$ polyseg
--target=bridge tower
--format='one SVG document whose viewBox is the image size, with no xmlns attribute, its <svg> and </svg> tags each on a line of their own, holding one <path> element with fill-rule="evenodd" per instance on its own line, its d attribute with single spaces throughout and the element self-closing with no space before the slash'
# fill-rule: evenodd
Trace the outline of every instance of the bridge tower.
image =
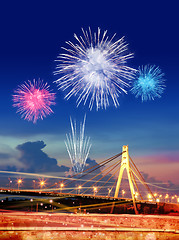
<svg viewBox="0 0 179 240">
<path fill-rule="evenodd" d="M 126 145 L 127 146 L 123 146 L 121 166 L 120 169 L 118 179 L 116 186 L 116 188 L 114 196 L 116 198 L 118 197 L 120 186 L 124 170 L 125 169 L 126 169 L 129 182 L 130 189 L 131 193 L 132 196 L 136 194 L 135 193 L 133 183 L 131 177 L 130 169 L 129 158 L 128 146 Z"/>
<path fill-rule="evenodd" d="M 133 202 L 135 213 L 138 214 L 138 211 L 136 205 L 136 193 L 134 189 L 136 188 L 140 195 L 141 199 L 143 199 L 140 193 L 139 189 L 135 180 L 135 177 L 146 187 L 148 192 L 150 192 L 150 194 L 155 200 L 155 198 L 150 189 L 145 182 L 144 178 L 142 176 L 136 166 L 132 160 L 129 155 L 128 149 L 128 145 L 124 145 L 122 150 L 122 158 L 121 165 L 115 191 L 114 198 L 118 198 L 119 191 L 123 174 L 123 173 L 126 168 L 129 184 L 130 190 Z M 113 207 L 112 210 L 113 212 Z M 134 188 L 134 186 L 136 187 Z"/>
<path fill-rule="evenodd" d="M 114 198 L 118 198 L 119 191 L 124 170 L 125 169 L 126 169 L 129 183 L 129 187 L 130 187 L 131 194 L 133 201 L 135 213 L 138 214 L 138 213 L 135 202 L 135 193 L 134 186 L 133 184 L 131 171 L 130 166 L 129 158 L 128 145 L 124 145 L 122 151 L 123 149 L 122 154 L 122 158 L 121 165 L 119 173 L 118 180 L 116 186 L 115 195 L 114 193 Z"/>
</svg>

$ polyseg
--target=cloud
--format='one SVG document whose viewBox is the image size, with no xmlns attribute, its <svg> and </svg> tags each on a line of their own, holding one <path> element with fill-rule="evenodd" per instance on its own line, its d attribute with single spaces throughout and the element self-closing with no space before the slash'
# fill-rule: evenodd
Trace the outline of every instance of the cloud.
<svg viewBox="0 0 179 240">
<path fill-rule="evenodd" d="M 88 169 L 96 165 L 96 167 L 95 168 L 99 166 L 99 164 L 95 161 L 97 160 L 92 160 L 91 158 L 87 158 L 85 168 L 84 170 Z M 98 173 L 101 172 L 101 168 L 99 168 L 94 172 Z"/>
<path fill-rule="evenodd" d="M 165 164 L 179 163 L 179 152 L 177 151 L 173 151 L 169 152 L 161 153 L 156 154 L 146 155 L 138 157 L 137 158 L 139 162 L 145 162 L 145 164 L 150 163 L 150 164 L 154 163 Z"/>
<path fill-rule="evenodd" d="M 16 148 L 19 152 L 20 150 L 20 157 L 18 160 L 25 166 L 21 171 L 25 170 L 26 171 L 35 173 L 46 172 L 62 172 L 69 171 L 69 167 L 63 166 L 65 165 L 58 166 L 57 164 L 57 160 L 54 158 L 49 157 L 43 150 L 46 146 L 46 144 L 42 141 L 38 141 L 34 142 L 27 142 L 17 146 Z"/>
<path fill-rule="evenodd" d="M 3 159 L 1 160 L 8 159 L 12 156 L 10 154 L 6 153 L 0 153 L 0 160 Z"/>
<path fill-rule="evenodd" d="M 18 169 L 23 167 L 23 164 L 18 161 L 18 157 L 16 152 L 14 151 L 12 151 L 12 153 L 1 152 L 0 155 L 0 166 L 1 170 L 6 170 L 11 171 L 18 170 Z"/>
</svg>

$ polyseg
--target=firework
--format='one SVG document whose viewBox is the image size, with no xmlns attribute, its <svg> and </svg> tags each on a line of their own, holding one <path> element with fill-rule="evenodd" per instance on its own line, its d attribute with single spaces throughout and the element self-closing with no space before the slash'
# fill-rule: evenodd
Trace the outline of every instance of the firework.
<svg viewBox="0 0 179 240">
<path fill-rule="evenodd" d="M 82 101 L 85 105 L 88 101 L 90 110 L 93 108 L 94 103 L 96 103 L 96 109 L 105 108 L 113 103 L 115 107 L 119 106 L 118 97 L 122 92 L 127 93 L 126 88 L 130 86 L 130 82 L 133 78 L 136 70 L 127 66 L 127 60 L 133 57 L 133 54 L 128 52 L 128 44 L 124 41 L 124 37 L 118 40 L 113 42 L 115 35 L 115 33 L 111 39 L 107 36 L 107 30 L 102 35 L 99 27 L 98 30 L 93 36 L 89 27 L 89 31 L 84 31 L 82 28 L 83 36 L 78 37 L 75 33 L 74 36 L 77 42 L 78 43 L 66 42 L 70 48 L 63 48 L 66 52 L 59 55 L 57 60 L 59 63 L 56 68 L 55 75 L 59 75 L 59 78 L 55 81 L 57 84 L 59 89 L 66 91 L 65 96 L 67 100 L 73 96 L 77 96 L 76 102 L 78 107 Z"/>
<path fill-rule="evenodd" d="M 86 117 L 85 115 L 83 123 L 80 123 L 80 130 L 78 135 L 77 131 L 76 122 L 75 120 L 73 124 L 71 117 L 70 119 L 71 127 L 71 132 L 68 136 L 66 133 L 66 137 L 67 139 L 65 142 L 66 147 L 71 161 L 74 172 L 78 173 L 83 171 L 83 170 L 85 166 L 87 157 L 88 157 L 91 146 L 89 137 L 85 137 L 84 133 L 85 131 L 85 125 Z"/>
<path fill-rule="evenodd" d="M 144 65 L 146 66 L 139 67 L 139 70 L 136 76 L 136 80 L 134 82 L 131 90 L 134 95 L 136 95 L 136 97 L 141 97 L 142 99 L 142 101 L 153 100 L 157 97 L 161 97 L 162 92 L 163 93 L 165 86 L 164 84 L 165 80 L 163 79 L 164 73 L 163 74 L 159 67 L 154 66 L 156 65 L 149 66 L 151 65 Z"/>
<path fill-rule="evenodd" d="M 55 104 L 55 93 L 53 93 L 49 90 L 49 86 L 41 80 L 36 81 L 35 78 L 32 82 L 30 81 L 26 82 L 18 87 L 17 90 L 14 91 L 13 100 L 14 103 L 13 106 L 18 108 L 17 112 L 19 112 L 23 118 L 29 121 L 33 121 L 35 124 L 38 119 L 42 119 L 53 112 L 50 106 Z"/>
</svg>

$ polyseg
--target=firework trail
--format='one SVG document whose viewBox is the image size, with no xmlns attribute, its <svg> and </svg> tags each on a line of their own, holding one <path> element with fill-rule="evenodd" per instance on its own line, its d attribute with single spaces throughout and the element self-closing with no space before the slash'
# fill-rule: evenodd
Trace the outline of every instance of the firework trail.
<svg viewBox="0 0 179 240">
<path fill-rule="evenodd" d="M 128 53 L 128 44 L 124 41 L 124 37 L 118 40 L 113 42 L 115 35 L 115 33 L 111 39 L 107 36 L 107 30 L 102 35 L 99 27 L 93 36 L 89 27 L 89 31 L 84 31 L 82 28 L 83 36 L 78 37 L 75 33 L 74 36 L 77 42 L 76 44 L 70 42 L 66 42 L 70 48 L 63 48 L 66 52 L 59 55 L 57 60 L 59 63 L 56 68 L 55 75 L 59 75 L 59 78 L 55 81 L 60 89 L 67 92 L 65 96 L 67 100 L 73 96 L 77 96 L 77 107 L 82 101 L 85 105 L 88 100 L 89 102 L 89 107 L 91 111 L 95 102 L 96 104 L 96 109 L 105 108 L 112 102 L 115 107 L 119 106 L 118 98 L 120 93 L 127 93 L 126 88 L 130 86 L 130 82 L 134 77 L 136 70 L 127 66 L 127 60 L 133 57 L 133 53 Z"/>
<path fill-rule="evenodd" d="M 75 120 L 73 124 L 71 117 L 70 119 L 71 127 L 71 133 L 69 133 L 69 135 L 66 134 L 67 141 L 66 139 L 65 143 L 66 147 L 71 161 L 74 172 L 78 173 L 83 171 L 84 168 L 86 163 L 87 157 L 88 157 L 91 146 L 89 137 L 85 137 L 84 133 L 85 131 L 85 127 L 86 115 L 85 115 L 83 123 L 80 123 L 80 131 L 78 136 L 76 125 L 76 121 Z"/>
<path fill-rule="evenodd" d="M 154 65 L 144 65 L 146 66 L 139 67 L 139 70 L 137 74 L 136 79 L 134 82 L 131 90 L 134 95 L 136 95 L 137 98 L 140 97 L 142 98 L 142 101 L 153 100 L 157 97 L 159 97 L 160 98 L 162 93 L 163 93 L 165 86 L 164 84 L 165 80 L 163 79 L 164 73 L 163 74 L 159 67 L 157 67 Z"/>
<path fill-rule="evenodd" d="M 17 90 L 14 91 L 13 100 L 14 103 L 13 106 L 18 108 L 17 112 L 21 113 L 21 117 L 29 121 L 33 121 L 33 123 L 36 123 L 38 119 L 42 119 L 53 112 L 50 106 L 55 104 L 55 93 L 53 93 L 49 90 L 49 86 L 41 80 L 39 79 L 37 82 L 34 78 L 33 82 L 30 81 L 29 80 L 27 84 L 26 82 L 18 87 Z"/>
</svg>

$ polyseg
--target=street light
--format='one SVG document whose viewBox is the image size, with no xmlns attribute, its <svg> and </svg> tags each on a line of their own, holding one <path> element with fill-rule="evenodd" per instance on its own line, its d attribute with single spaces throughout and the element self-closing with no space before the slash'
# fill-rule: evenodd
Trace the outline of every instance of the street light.
<svg viewBox="0 0 179 240">
<path fill-rule="evenodd" d="M 64 184 L 62 182 L 60 185 L 60 193 L 62 193 L 62 189 L 64 186 Z"/>
<path fill-rule="evenodd" d="M 125 190 L 122 190 L 122 196 L 124 199 Z"/>
<path fill-rule="evenodd" d="M 18 185 L 18 191 L 21 183 L 22 183 L 22 179 L 18 179 L 17 181 Z"/>
<path fill-rule="evenodd" d="M 40 186 L 42 189 L 45 184 L 45 181 L 43 180 L 41 180 L 40 182 Z"/>
<path fill-rule="evenodd" d="M 53 204 L 52 206 L 53 200 L 51 198 L 49 201 L 51 203 L 52 209 L 52 213 L 53 211 Z"/>
<path fill-rule="evenodd" d="M 33 187 L 35 191 L 35 185 L 36 181 L 34 179 L 33 182 Z"/>
<path fill-rule="evenodd" d="M 78 194 L 80 194 L 80 191 L 82 187 L 80 184 L 78 187 Z"/>
<path fill-rule="evenodd" d="M 95 193 L 97 192 L 97 187 L 93 187 L 94 195 L 95 197 Z"/>
</svg>

